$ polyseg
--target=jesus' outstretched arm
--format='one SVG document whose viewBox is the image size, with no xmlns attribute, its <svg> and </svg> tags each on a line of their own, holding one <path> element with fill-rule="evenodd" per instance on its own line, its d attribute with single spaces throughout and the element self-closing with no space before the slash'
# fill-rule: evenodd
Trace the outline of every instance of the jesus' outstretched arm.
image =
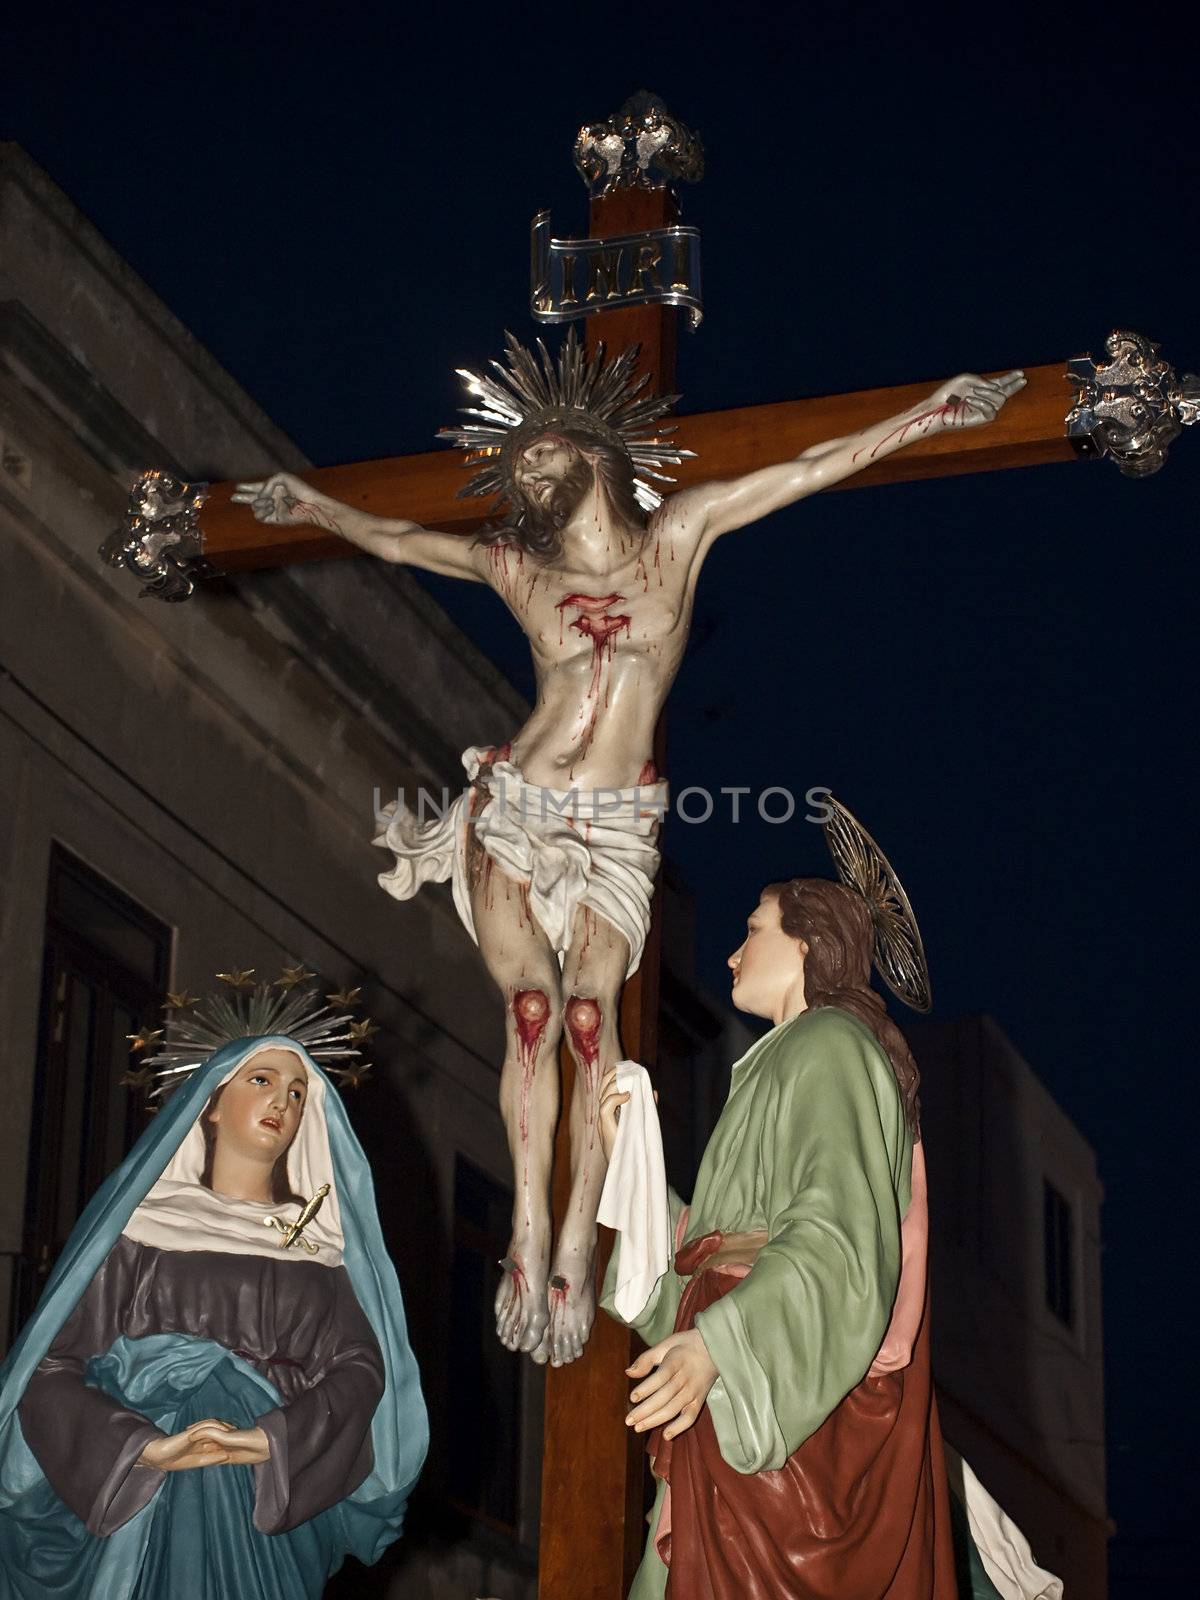
<svg viewBox="0 0 1200 1600">
<path fill-rule="evenodd" d="M 680 493 L 676 499 L 700 525 L 704 542 L 751 523 L 780 508 L 840 482 L 911 443 L 951 429 L 979 426 L 993 421 L 1006 400 L 1025 386 L 1025 376 L 1019 369 L 992 380 L 965 373 L 948 381 L 912 408 L 845 437 L 832 439 L 805 449 L 797 458 L 732 480 L 710 482 Z"/>
<path fill-rule="evenodd" d="M 237 483 L 232 502 L 247 505 L 259 522 L 281 526 L 313 525 L 330 531 L 383 560 L 411 565 L 440 574 L 478 582 L 485 581 L 477 561 L 475 540 L 462 535 L 436 531 L 405 518 L 384 518 L 347 505 L 311 488 L 295 475 L 281 472 L 261 481 Z"/>
</svg>

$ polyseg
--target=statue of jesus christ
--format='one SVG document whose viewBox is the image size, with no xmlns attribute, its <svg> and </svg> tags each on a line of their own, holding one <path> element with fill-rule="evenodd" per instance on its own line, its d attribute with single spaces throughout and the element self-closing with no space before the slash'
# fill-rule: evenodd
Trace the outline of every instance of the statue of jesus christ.
<svg viewBox="0 0 1200 1600">
<path fill-rule="evenodd" d="M 967 373 L 946 382 L 917 407 L 772 467 L 659 497 L 640 473 L 681 456 L 645 429 L 671 402 L 636 398 L 641 385 L 628 382 L 635 351 L 608 365 L 585 361 L 571 336 L 555 369 L 543 349 L 541 366 L 513 340 L 503 381 L 464 373 L 482 407 L 467 414 L 484 419 L 452 434 L 486 465 L 467 492 L 503 494 L 509 514 L 477 537 L 456 535 L 362 512 L 315 492 L 289 473 L 239 486 L 233 497 L 266 523 L 319 525 L 386 560 L 490 585 L 511 610 L 530 641 L 538 690 L 533 714 L 505 745 L 465 752 L 471 791 L 446 819 L 425 825 L 402 808 L 393 810 L 377 843 L 392 848 L 397 866 L 380 883 L 403 899 L 431 879 L 452 878 L 457 907 L 504 999 L 507 1035 L 500 1094 L 515 1176 L 512 1235 L 496 1300 L 497 1334 L 508 1347 L 560 1366 L 580 1356 L 594 1317 L 595 1218 L 606 1165 L 596 1126 L 601 1079 L 620 1058 L 618 1004 L 623 982 L 638 963 L 649 924 L 659 824 L 667 792 L 652 764 L 656 724 L 684 652 L 700 568 L 716 539 L 842 480 L 909 443 L 947 429 L 985 425 L 1026 381 L 1018 370 L 991 381 Z M 564 1030 L 576 1067 L 570 1115 L 572 1196 L 557 1239 L 553 1241 L 548 1194 L 559 1099 L 558 1050 Z"/>
</svg>

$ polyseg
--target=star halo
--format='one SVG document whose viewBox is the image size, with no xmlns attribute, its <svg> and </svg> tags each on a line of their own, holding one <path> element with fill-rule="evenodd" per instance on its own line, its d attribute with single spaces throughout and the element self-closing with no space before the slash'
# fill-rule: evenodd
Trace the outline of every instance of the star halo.
<svg viewBox="0 0 1200 1600">
<path fill-rule="evenodd" d="M 145 1050 L 137 1069 L 121 1080 L 132 1087 L 145 1089 L 151 1101 L 177 1086 L 205 1063 L 214 1052 L 236 1039 L 281 1036 L 294 1040 L 344 1087 L 357 1087 L 371 1071 L 358 1046 L 379 1030 L 367 1019 L 358 1019 L 329 1003 L 320 1004 L 316 986 L 307 985 L 316 976 L 300 966 L 285 968 L 281 979 L 250 985 L 250 968 L 216 974 L 231 993 L 211 993 L 198 1001 L 186 993 L 170 995 L 163 1009 L 172 1012 L 165 1042 L 162 1030 L 144 1029 L 130 1039 L 133 1051 Z M 357 999 L 360 989 L 343 989 L 327 996 L 327 1001 L 341 1003 Z"/>
</svg>

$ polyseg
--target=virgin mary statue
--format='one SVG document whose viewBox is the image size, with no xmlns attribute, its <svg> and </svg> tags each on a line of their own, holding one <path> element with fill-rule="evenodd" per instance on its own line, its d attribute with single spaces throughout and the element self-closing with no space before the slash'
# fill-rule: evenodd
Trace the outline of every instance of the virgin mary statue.
<svg viewBox="0 0 1200 1600">
<path fill-rule="evenodd" d="M 315 1600 L 348 1553 L 372 1564 L 396 1538 L 429 1441 L 426 1414 L 394 1269 L 384 1249 L 369 1168 L 331 1081 L 295 1039 L 274 1035 L 227 1043 L 184 1081 L 80 1217 L 32 1318 L 0 1372 L 0 1600 Z"/>
</svg>

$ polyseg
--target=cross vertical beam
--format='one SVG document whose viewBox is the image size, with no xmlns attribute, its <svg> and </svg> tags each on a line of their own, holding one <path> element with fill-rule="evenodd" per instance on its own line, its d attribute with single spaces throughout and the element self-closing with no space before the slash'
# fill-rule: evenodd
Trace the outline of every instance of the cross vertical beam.
<svg viewBox="0 0 1200 1600">
<path fill-rule="evenodd" d="M 644 1438 L 625 1426 L 629 1382 L 625 1373 L 641 1341 L 600 1310 L 582 1358 L 566 1367 L 547 1370 L 539 1561 L 539 1600 L 622 1600 L 635 1571 L 645 1537 L 644 1504 L 645 1461 Z M 643 306 L 597 313 L 587 320 L 588 354 L 603 340 L 611 358 L 635 343 L 640 345 L 639 371 L 648 372 L 654 392 L 667 392 L 674 384 L 678 313 L 671 307 Z M 628 1057 L 652 1066 L 656 1057 L 661 938 L 661 880 L 654 900 L 652 921 L 639 969 L 623 988 L 620 1023 L 621 1044 Z M 668 226 L 677 220 L 677 209 L 669 190 L 623 189 L 591 201 L 590 237 L 607 238 Z M 574 1080 L 574 1064 L 564 1042 L 561 1059 L 562 1105 L 554 1162 L 554 1215 L 557 1228 L 568 1204 L 570 1156 L 567 1113 Z M 612 1246 L 612 1234 L 603 1228 L 596 1270 L 601 1275 Z M 660 719 L 655 742 L 655 764 L 664 768 L 664 728 Z"/>
</svg>

